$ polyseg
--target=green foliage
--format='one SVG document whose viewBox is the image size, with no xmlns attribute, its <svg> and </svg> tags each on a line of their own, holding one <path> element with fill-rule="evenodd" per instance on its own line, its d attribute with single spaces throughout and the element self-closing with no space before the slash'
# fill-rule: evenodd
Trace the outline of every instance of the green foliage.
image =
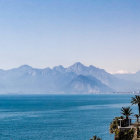
<svg viewBox="0 0 140 140">
<path fill-rule="evenodd" d="M 118 132 L 120 133 L 116 136 L 116 140 L 132 140 L 134 136 L 134 130 L 132 129 L 125 129 L 125 130 Z"/>
<path fill-rule="evenodd" d="M 137 104 L 138 105 L 139 113 L 140 116 L 140 96 L 136 95 L 134 96 L 136 97 L 132 97 L 131 101 L 132 105 L 135 104 Z"/>
<path fill-rule="evenodd" d="M 131 101 L 132 105 L 135 104 L 140 104 L 140 96 L 136 95 L 134 96 L 136 97 L 132 97 Z"/>
<path fill-rule="evenodd" d="M 129 107 L 122 107 L 121 112 L 122 115 L 126 116 L 126 118 L 127 120 L 129 116 L 132 114 L 133 114 L 132 111 L 133 110 Z"/>
<path fill-rule="evenodd" d="M 123 127 L 125 127 L 127 120 L 128 122 L 128 118 L 132 113 L 133 115 L 132 111 L 133 110 L 129 107 L 122 107 L 121 110 L 121 114 L 125 116 L 126 118 L 125 120 L 122 116 L 120 117 L 115 117 L 115 119 L 113 119 L 113 120 L 110 124 L 110 133 L 116 134 L 115 135 L 115 140 L 132 140 L 134 138 L 134 134 L 136 130 L 131 128 L 126 129 L 122 128 L 123 129 L 118 129 L 119 124 L 120 126 L 120 120 L 118 119 L 122 119 L 121 126 L 123 125 Z M 131 101 L 132 105 L 135 104 L 137 104 L 139 109 L 139 114 L 135 114 L 134 116 L 137 118 L 137 122 L 138 122 L 140 115 L 140 96 L 136 95 L 134 96 L 136 97 L 132 97 Z M 140 132 L 139 130 L 138 132 Z"/>
<path fill-rule="evenodd" d="M 118 135 L 119 131 L 118 127 L 120 122 L 119 119 L 124 119 L 122 115 L 121 117 L 115 117 L 115 120 L 114 118 L 110 125 L 110 133 L 115 133 L 113 134 Z"/>
<path fill-rule="evenodd" d="M 122 115 L 121 117 L 115 117 L 115 120 L 114 118 L 110 125 L 110 133 L 114 133 L 115 135 L 115 140 L 132 140 L 132 139 L 134 135 L 134 130 L 132 129 L 126 129 L 122 131 L 119 129 L 118 130 L 118 125 L 119 127 L 120 123 L 119 119 L 124 119 Z"/>
</svg>

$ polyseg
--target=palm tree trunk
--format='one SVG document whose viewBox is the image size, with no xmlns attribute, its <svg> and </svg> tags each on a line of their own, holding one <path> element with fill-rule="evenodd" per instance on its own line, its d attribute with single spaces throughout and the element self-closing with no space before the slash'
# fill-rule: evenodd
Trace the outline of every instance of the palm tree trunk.
<svg viewBox="0 0 140 140">
<path fill-rule="evenodd" d="M 129 119 L 127 115 L 126 118 L 127 121 Z"/>
<path fill-rule="evenodd" d="M 140 116 L 140 102 L 138 105 L 139 113 Z"/>
</svg>

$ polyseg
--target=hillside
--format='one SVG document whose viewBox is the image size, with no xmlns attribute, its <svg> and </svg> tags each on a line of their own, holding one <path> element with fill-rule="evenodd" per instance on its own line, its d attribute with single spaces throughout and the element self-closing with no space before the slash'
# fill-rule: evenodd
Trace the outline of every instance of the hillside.
<svg viewBox="0 0 140 140">
<path fill-rule="evenodd" d="M 123 91 L 134 90 L 139 87 L 140 84 L 138 83 L 120 79 L 106 72 L 105 70 L 97 68 L 94 66 L 85 66 L 82 64 L 78 62 L 73 65 L 68 67 L 69 68 L 65 68 L 62 66 L 57 66 L 51 69 L 52 68 L 39 69 L 26 65 L 20 66 L 20 67 L 8 70 L 0 70 L 0 93 L 30 93 L 34 94 L 39 93 L 59 94 L 62 93 L 82 93 L 104 93 L 116 91 Z"/>
</svg>

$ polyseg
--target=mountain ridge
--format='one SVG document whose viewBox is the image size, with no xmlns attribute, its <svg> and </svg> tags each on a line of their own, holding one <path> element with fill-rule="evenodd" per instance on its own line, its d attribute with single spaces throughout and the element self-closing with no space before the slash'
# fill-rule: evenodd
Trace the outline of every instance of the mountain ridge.
<svg viewBox="0 0 140 140">
<path fill-rule="evenodd" d="M 49 93 L 53 94 L 58 93 L 63 93 L 80 94 L 85 93 L 89 94 L 94 93 L 104 93 L 117 91 L 122 90 L 120 91 L 133 90 L 138 87 L 140 86 L 139 82 L 138 84 L 130 82 L 131 81 L 122 80 L 113 75 L 112 75 L 104 70 L 91 65 L 87 66 L 86 66 L 79 62 L 76 63 L 66 68 L 61 65 L 51 68 L 47 67 L 42 69 L 34 68 L 28 65 L 23 65 L 17 68 L 15 68 L 7 70 L 1 70 L 0 73 L 0 93 Z M 130 85 L 134 85 L 131 89 Z"/>
</svg>

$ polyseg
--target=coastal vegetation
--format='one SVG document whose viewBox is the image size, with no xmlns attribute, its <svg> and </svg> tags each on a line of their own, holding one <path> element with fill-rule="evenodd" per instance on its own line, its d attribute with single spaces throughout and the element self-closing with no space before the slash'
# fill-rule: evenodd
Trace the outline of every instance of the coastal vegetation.
<svg viewBox="0 0 140 140">
<path fill-rule="evenodd" d="M 125 118 L 122 116 L 120 117 L 115 117 L 111 123 L 110 126 L 110 133 L 113 134 L 114 133 L 116 135 L 120 134 L 119 133 L 118 125 L 119 126 L 120 125 L 120 121 L 118 120 L 123 119 Z"/>
<path fill-rule="evenodd" d="M 124 116 L 117 117 L 116 116 L 110 124 L 110 133 L 115 135 L 115 140 L 138 140 L 136 139 L 140 138 L 140 131 L 139 127 L 140 125 L 139 121 L 140 111 L 140 96 L 136 95 L 134 96 L 136 97 L 132 97 L 131 101 L 132 105 L 137 104 L 138 106 L 138 110 L 139 114 L 135 114 L 134 116 L 136 117 L 136 122 L 132 123 L 131 121 L 133 121 L 128 117 L 133 114 L 132 111 L 133 110 L 129 107 L 122 107 L 121 110 L 121 114 Z"/>
<path fill-rule="evenodd" d="M 125 116 L 126 118 L 127 121 L 128 119 L 128 118 L 132 113 L 133 115 L 132 110 L 130 107 L 122 107 L 121 112 L 121 114 Z"/>
<path fill-rule="evenodd" d="M 138 105 L 139 114 L 140 116 L 140 96 L 136 95 L 134 96 L 136 97 L 132 97 L 131 103 L 133 104 L 131 105 L 136 104 Z"/>
</svg>

